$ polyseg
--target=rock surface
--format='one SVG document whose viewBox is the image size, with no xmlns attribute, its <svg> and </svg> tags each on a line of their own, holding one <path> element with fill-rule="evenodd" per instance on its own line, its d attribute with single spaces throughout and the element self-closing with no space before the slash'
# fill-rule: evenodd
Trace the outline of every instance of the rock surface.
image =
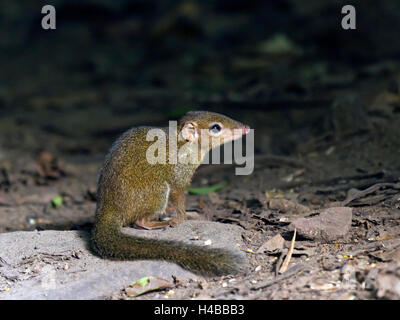
<svg viewBox="0 0 400 320">
<path fill-rule="evenodd" d="M 291 229 L 296 228 L 298 234 L 308 238 L 326 241 L 333 241 L 344 237 L 350 229 L 352 220 L 352 209 L 347 207 L 331 207 L 323 210 L 318 216 L 310 218 L 300 218 L 294 221 L 291 225 Z"/>
<path fill-rule="evenodd" d="M 139 279 L 145 276 L 152 276 L 159 277 L 172 281 L 172 274 L 182 279 L 191 278 L 195 279 L 200 277 L 183 269 L 175 264 L 163 261 L 114 261 L 102 259 L 92 254 L 89 247 L 89 233 L 80 231 L 34 231 L 32 232 L 16 232 L 0 234 L 0 300 L 5 299 L 101 299 Z M 245 253 L 241 251 L 236 244 L 241 242 L 241 228 L 237 226 L 212 222 L 198 221 L 188 221 L 175 228 L 170 228 L 163 230 L 148 231 L 126 228 L 123 232 L 159 239 L 172 239 L 198 245 L 204 245 L 205 241 L 211 240 L 210 248 L 217 247 L 229 250 L 242 256 L 246 264 Z"/>
</svg>

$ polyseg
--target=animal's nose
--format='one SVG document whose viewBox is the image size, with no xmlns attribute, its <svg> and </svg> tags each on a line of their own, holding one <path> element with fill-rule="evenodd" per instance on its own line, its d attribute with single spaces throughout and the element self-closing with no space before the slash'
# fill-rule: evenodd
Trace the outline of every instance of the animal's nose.
<svg viewBox="0 0 400 320">
<path fill-rule="evenodd" d="M 243 127 L 243 135 L 245 135 L 250 132 L 250 127 L 246 125 Z"/>
</svg>

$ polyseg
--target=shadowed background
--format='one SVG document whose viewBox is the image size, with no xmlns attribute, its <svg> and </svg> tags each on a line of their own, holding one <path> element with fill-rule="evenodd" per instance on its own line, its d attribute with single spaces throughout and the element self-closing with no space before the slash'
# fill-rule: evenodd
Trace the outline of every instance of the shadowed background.
<svg viewBox="0 0 400 320">
<path fill-rule="evenodd" d="M 61 193 L 64 198 L 65 219 L 72 222 L 70 214 L 80 210 L 73 205 L 68 208 L 68 197 L 74 202 L 91 200 L 90 206 L 81 210 L 87 217 L 93 217 L 97 172 L 105 153 L 117 136 L 130 127 L 140 125 L 168 125 L 168 120 L 177 119 L 188 110 L 201 109 L 221 112 L 251 126 L 255 132 L 256 171 L 253 175 L 236 179 L 233 170 L 207 171 L 194 183 L 206 185 L 232 179 L 238 182 L 229 189 L 240 199 L 248 199 L 270 187 L 277 187 L 290 172 L 291 168 L 314 168 L 312 177 L 340 176 L 399 169 L 399 143 L 398 126 L 399 110 L 400 6 L 398 1 L 356 1 L 357 30 L 342 30 L 341 25 L 341 9 L 345 1 L 240 1 L 122 1 L 60 0 L 50 2 L 57 10 L 57 30 L 41 29 L 41 8 L 45 3 L 41 1 L 3 1 L 0 5 L 0 186 L 2 202 L 11 206 L 4 209 L 4 229 L 33 228 L 37 225 L 26 222 L 47 211 L 40 207 L 13 208 L 13 204 L 45 203 L 47 209 L 54 196 Z M 265 160 L 266 155 L 290 157 L 282 162 L 281 158 Z M 331 197 L 335 199 L 346 196 L 339 193 Z M 62 216 L 62 209 L 55 218 Z"/>
<path fill-rule="evenodd" d="M 41 148 L 67 154 L 83 154 L 104 153 L 114 138 L 130 126 L 148 124 L 165 126 L 167 119 L 175 119 L 188 110 L 197 108 L 223 112 L 247 123 L 257 129 L 257 151 L 262 153 L 291 154 L 299 142 L 329 130 L 331 102 L 349 88 L 355 89 L 373 79 L 373 83 L 363 92 L 370 94 L 381 86 L 397 68 L 400 55 L 400 44 L 398 33 L 400 26 L 400 6 L 398 1 L 356 1 L 357 19 L 357 30 L 341 30 L 341 7 L 346 3 L 341 1 L 242 1 L 238 0 L 204 1 L 89 1 L 60 1 L 3 1 L 0 5 L 0 111 L 0 144 L 5 150 L 18 149 L 31 154 Z M 53 4 L 57 11 L 57 30 L 43 30 L 41 26 L 41 7 L 45 4 Z"/>
</svg>

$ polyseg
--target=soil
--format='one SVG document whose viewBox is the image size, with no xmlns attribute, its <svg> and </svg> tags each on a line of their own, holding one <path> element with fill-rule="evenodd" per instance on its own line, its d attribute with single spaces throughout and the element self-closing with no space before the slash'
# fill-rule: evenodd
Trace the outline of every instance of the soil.
<svg viewBox="0 0 400 320">
<path fill-rule="evenodd" d="M 250 274 L 211 279 L 203 282 L 177 279 L 173 289 L 148 293 L 136 298 L 130 298 L 122 287 L 107 298 L 116 299 L 400 299 L 400 236 L 400 78 L 399 45 L 389 8 L 381 3 L 377 8 L 379 25 L 376 29 L 362 28 L 350 35 L 330 24 L 339 19 L 340 7 L 333 1 L 298 8 L 293 1 L 283 1 L 291 9 L 255 2 L 238 10 L 238 0 L 230 8 L 192 1 L 153 10 L 145 5 L 88 5 L 75 17 L 76 8 L 68 5 L 68 1 L 59 1 L 59 24 L 56 31 L 37 30 L 35 18 L 6 37 L 8 52 L 0 51 L 3 82 L 0 93 L 0 232 L 39 230 L 91 230 L 95 210 L 97 174 L 108 148 L 119 135 L 131 126 L 146 125 L 166 125 L 187 111 L 204 109 L 224 113 L 255 128 L 255 167 L 252 175 L 236 176 L 233 165 L 207 165 L 199 167 L 191 186 L 202 187 L 227 181 L 228 185 L 219 191 L 204 195 L 187 195 L 187 209 L 196 220 L 206 220 L 239 225 L 243 230 L 243 246 L 252 267 Z M 325 207 L 352 207 L 351 225 L 345 235 L 335 238 L 315 238 L 297 234 L 287 273 L 278 273 L 294 235 L 292 222 L 302 217 L 317 218 Z M 284 238 L 284 246 L 271 252 L 258 249 L 278 233 Z M 367 4 L 359 4 L 360 25 L 365 26 L 373 18 Z M 280 206 L 276 199 L 286 199 L 290 209 Z M 8 10 L 10 22 L 17 19 Z M 276 42 L 285 42 L 284 49 Z M 20 17 L 30 14 L 20 11 Z M 325 15 L 325 21 L 316 18 Z"/>
</svg>

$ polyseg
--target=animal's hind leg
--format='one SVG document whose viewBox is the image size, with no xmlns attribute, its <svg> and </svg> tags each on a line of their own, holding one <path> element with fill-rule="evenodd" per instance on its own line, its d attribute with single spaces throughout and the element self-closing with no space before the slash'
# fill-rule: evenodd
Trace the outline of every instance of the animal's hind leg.
<svg viewBox="0 0 400 320">
<path fill-rule="evenodd" d="M 169 195 L 171 205 L 175 208 L 177 216 L 176 218 L 172 218 L 169 222 L 170 225 L 175 227 L 176 226 L 185 220 L 187 220 L 187 217 L 185 209 L 185 195 L 184 190 L 180 189 L 173 189 L 175 190 L 171 190 L 170 197 Z"/>
</svg>

